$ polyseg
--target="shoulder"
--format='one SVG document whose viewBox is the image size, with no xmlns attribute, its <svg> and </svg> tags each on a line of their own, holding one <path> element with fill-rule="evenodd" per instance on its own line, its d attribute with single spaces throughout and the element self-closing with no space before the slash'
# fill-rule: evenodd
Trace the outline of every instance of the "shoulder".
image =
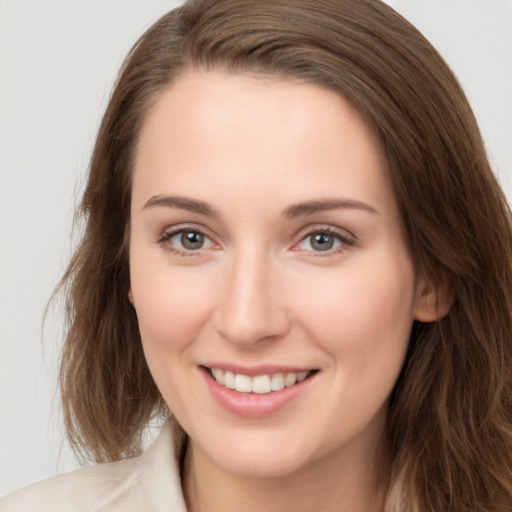
<svg viewBox="0 0 512 512">
<path fill-rule="evenodd" d="M 63 474 L 20 489 L 0 500 L 0 512 L 131 512 L 162 512 L 166 510 L 172 512 L 186 512 L 182 492 L 174 438 L 170 425 L 166 424 L 155 441 L 141 456 L 110 463 L 97 465 Z"/>
<path fill-rule="evenodd" d="M 78 510 L 88 511 L 108 509 L 108 505 L 123 495 L 128 495 L 135 491 L 140 481 L 141 475 L 141 467 L 139 459 L 135 458 L 81 469 L 57 476 L 17 490 L 0 501 L 0 512 L 21 512 Z"/>
</svg>

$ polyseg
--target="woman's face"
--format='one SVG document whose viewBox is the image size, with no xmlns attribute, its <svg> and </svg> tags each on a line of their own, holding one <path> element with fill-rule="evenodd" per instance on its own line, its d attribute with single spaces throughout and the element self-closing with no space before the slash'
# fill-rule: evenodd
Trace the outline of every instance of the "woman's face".
<svg viewBox="0 0 512 512">
<path fill-rule="evenodd" d="M 143 127 L 134 168 L 130 242 L 131 298 L 137 313 L 144 350 L 152 374 L 163 397 L 191 439 L 194 450 L 211 463 L 234 473 L 256 476 L 284 475 L 327 459 L 350 461 L 372 456 L 383 428 L 387 401 L 403 363 L 413 320 L 420 314 L 423 293 L 404 240 L 399 216 L 377 140 L 358 113 L 337 94 L 317 86 L 282 80 L 197 72 L 181 78 L 164 93 L 149 114 Z"/>
</svg>

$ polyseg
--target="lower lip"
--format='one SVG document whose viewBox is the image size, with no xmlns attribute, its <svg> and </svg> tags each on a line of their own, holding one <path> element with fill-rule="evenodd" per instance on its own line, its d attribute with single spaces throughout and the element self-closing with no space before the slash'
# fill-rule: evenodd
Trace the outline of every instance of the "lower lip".
<svg viewBox="0 0 512 512">
<path fill-rule="evenodd" d="M 316 374 L 290 387 L 286 387 L 279 391 L 274 391 L 266 394 L 248 393 L 243 393 L 224 387 L 216 381 L 206 369 L 201 369 L 202 372 L 210 391 L 218 403 L 229 412 L 236 415 L 249 418 L 262 418 L 276 413 L 288 405 L 303 393 L 306 392 Z"/>
</svg>

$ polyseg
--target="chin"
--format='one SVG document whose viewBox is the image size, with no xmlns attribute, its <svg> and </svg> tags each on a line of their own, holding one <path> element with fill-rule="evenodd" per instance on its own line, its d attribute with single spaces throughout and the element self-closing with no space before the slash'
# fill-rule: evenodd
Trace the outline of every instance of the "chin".
<svg viewBox="0 0 512 512">
<path fill-rule="evenodd" d="M 298 471 L 307 466 L 314 454 L 307 455 L 312 451 L 306 447 L 305 440 L 291 440 L 288 432 L 287 440 L 279 436 L 274 437 L 255 432 L 256 435 L 226 436 L 229 442 L 211 443 L 211 439 L 208 440 L 208 445 L 203 447 L 203 453 L 216 465 L 229 473 L 249 478 L 274 478 L 287 476 Z"/>
<path fill-rule="evenodd" d="M 284 456 L 281 454 L 274 454 L 273 456 L 263 457 L 260 455 L 250 454 L 245 457 L 245 453 L 239 453 L 235 456 L 229 457 L 224 457 L 220 459 L 219 464 L 225 471 L 242 477 L 251 478 L 274 478 L 285 477 L 297 472 L 305 466 L 306 462 L 302 457 L 296 456 Z"/>
</svg>

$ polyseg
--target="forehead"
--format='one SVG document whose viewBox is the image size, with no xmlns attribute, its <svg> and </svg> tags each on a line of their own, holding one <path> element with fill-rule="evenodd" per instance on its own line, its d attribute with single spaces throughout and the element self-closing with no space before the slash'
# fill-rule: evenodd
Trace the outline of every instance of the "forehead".
<svg viewBox="0 0 512 512">
<path fill-rule="evenodd" d="M 376 136 L 357 111 L 339 94 L 317 85 L 282 79 L 229 74 L 220 72 L 195 72 L 183 77 L 164 91 L 149 113 L 142 128 L 135 161 L 134 196 L 149 196 L 164 193 L 190 193 L 189 186 L 194 184 L 194 193 L 211 198 L 228 186 L 234 192 L 251 191 L 263 198 L 280 186 L 283 199 L 292 202 L 308 199 L 308 195 L 327 196 L 333 193 L 350 196 L 367 195 L 366 199 L 381 197 L 390 191 L 384 158 Z"/>
</svg>

